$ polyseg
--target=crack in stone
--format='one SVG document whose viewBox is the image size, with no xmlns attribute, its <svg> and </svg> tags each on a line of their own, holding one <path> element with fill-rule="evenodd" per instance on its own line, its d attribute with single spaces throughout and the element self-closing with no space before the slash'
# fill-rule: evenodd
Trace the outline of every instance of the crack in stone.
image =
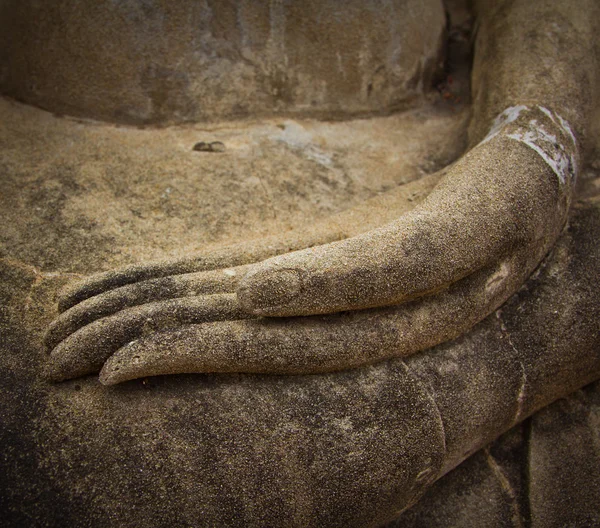
<svg viewBox="0 0 600 528">
<path fill-rule="evenodd" d="M 446 436 L 445 426 L 439 406 L 433 394 L 434 392 L 429 384 L 421 379 L 405 361 L 402 361 L 406 369 L 427 394 L 436 411 L 437 419 L 441 429 L 443 444 L 444 454 L 446 453 L 447 435 Z M 430 484 L 442 477 L 445 473 L 444 468 L 445 463 L 443 460 L 440 469 L 435 478 L 429 478 Z M 409 505 L 402 510 L 404 511 L 410 508 Z"/>
<path fill-rule="evenodd" d="M 517 409 L 514 420 L 513 424 L 517 424 L 521 419 L 523 414 L 523 410 L 526 393 L 527 377 L 526 371 L 523 362 L 519 359 L 519 364 L 522 370 L 521 383 L 518 396 L 517 397 Z"/>
<path fill-rule="evenodd" d="M 512 423 L 514 425 L 522 421 L 524 404 L 526 395 L 527 383 L 527 375 L 525 365 L 521 359 L 517 359 L 518 362 L 521 369 L 521 380 L 518 394 L 517 395 L 517 408 Z M 496 317 L 500 324 L 500 330 L 505 337 L 509 345 L 518 357 L 521 355 L 512 340 L 511 335 L 506 326 L 502 317 L 502 310 L 500 309 L 496 311 Z"/>
<path fill-rule="evenodd" d="M 484 449 L 486 461 L 492 472 L 500 484 L 501 488 L 508 496 L 510 500 L 514 525 L 517 528 L 524 528 L 523 519 L 519 506 L 516 493 L 510 482 L 501 467 L 491 453 L 489 447 Z"/>
</svg>

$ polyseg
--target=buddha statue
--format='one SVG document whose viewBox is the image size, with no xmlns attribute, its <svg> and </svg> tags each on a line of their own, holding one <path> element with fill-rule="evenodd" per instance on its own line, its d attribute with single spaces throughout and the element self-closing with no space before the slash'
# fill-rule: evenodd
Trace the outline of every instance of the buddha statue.
<svg viewBox="0 0 600 528">
<path fill-rule="evenodd" d="M 6 170 L 7 217 L 17 226 L 8 232 L 3 259 L 7 382 L 3 407 L 9 450 L 6 475 L 21 481 L 5 495 L 10 525 L 220 526 L 472 526 L 479 519 L 491 526 L 508 522 L 547 526 L 600 521 L 599 509 L 583 498 L 570 518 L 548 489 L 551 466 L 521 422 L 552 412 L 550 405 L 600 378 L 599 335 L 600 218 L 593 167 L 597 151 L 598 2 L 476 0 L 470 8 L 460 1 L 278 2 L 162 2 L 158 0 L 41 3 L 1 1 L 0 91 L 6 94 L 3 140 L 10 155 Z M 487 510 L 456 496 L 456 488 L 492 473 Z M 579 415 L 600 416 L 595 385 L 577 394 Z M 578 475 L 598 492 L 600 475 L 572 472 L 573 490 Z M 522 480 L 523 463 L 542 481 Z M 524 449 L 540 458 L 517 463 Z"/>
</svg>

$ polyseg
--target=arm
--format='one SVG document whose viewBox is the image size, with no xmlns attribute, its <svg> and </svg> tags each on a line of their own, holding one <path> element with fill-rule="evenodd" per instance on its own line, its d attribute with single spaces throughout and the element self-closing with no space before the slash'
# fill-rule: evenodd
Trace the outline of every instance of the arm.
<svg viewBox="0 0 600 528">
<path fill-rule="evenodd" d="M 247 267 L 204 274 L 184 274 L 192 269 L 181 264 L 141 267 L 93 278 L 68 292 L 61 305 L 72 307 L 61 315 L 49 332 L 48 345 L 52 349 L 52 378 L 62 379 L 95 371 L 117 350 L 121 349 L 105 367 L 101 379 L 109 384 L 140 376 L 177 372 L 238 371 L 292 373 L 324 372 L 363 365 L 382 359 L 406 355 L 460 335 L 503 303 L 523 283 L 552 246 L 565 225 L 578 165 L 586 113 L 593 103 L 589 86 L 595 79 L 596 65 L 590 62 L 592 40 L 579 37 L 591 33 L 596 3 L 589 1 L 587 17 L 549 1 L 533 4 L 522 1 L 478 5 L 481 20 L 473 76 L 475 99 L 471 133 L 473 148 L 443 174 L 431 194 L 410 213 L 402 205 L 393 210 L 396 220 L 357 235 L 351 211 L 300 236 L 289 248 L 348 237 L 339 241 L 277 256 L 252 265 L 257 260 L 286 249 L 284 240 L 259 244 L 256 253 L 244 250 L 192 260 L 201 270 L 250 263 Z M 555 83 L 569 78 L 583 79 L 567 97 Z M 375 220 L 385 220 L 391 209 L 371 207 Z M 307 318 L 263 319 L 256 316 L 282 317 L 311 314 Z M 563 21 L 558 31 L 555 27 L 557 17 Z M 142 280 L 163 275 L 157 282 Z M 571 60 L 573 52 L 583 61 Z"/>
</svg>

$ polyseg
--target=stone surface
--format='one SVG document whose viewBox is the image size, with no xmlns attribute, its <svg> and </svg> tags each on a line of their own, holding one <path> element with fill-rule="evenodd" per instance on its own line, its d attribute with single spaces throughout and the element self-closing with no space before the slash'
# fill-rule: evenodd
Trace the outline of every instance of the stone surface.
<svg viewBox="0 0 600 528">
<path fill-rule="evenodd" d="M 340 123 L 282 120 L 202 126 L 173 127 L 161 130 L 143 130 L 62 119 L 7 100 L 0 100 L 2 159 L 2 185 L 0 216 L 5 227 L 0 233 L 0 255 L 17 258 L 44 270 L 90 273 L 142 261 L 177 257 L 215 245 L 257 238 L 329 216 L 442 167 L 457 158 L 464 147 L 466 114 L 450 105 L 445 110 L 423 107 L 402 115 Z M 227 148 L 222 154 L 192 151 L 198 140 L 221 140 Z"/>
<path fill-rule="evenodd" d="M 274 522 L 301 526 L 381 523 L 419 495 L 429 480 L 414 481 L 417 474 L 435 475 L 441 464 L 443 440 L 436 409 L 426 392 L 400 364 L 320 378 L 184 376 L 149 380 L 107 391 L 93 377 L 53 386 L 41 376 L 47 359 L 40 338 L 56 311 L 56 296 L 61 287 L 76 276 L 141 258 L 162 257 L 202 246 L 202 240 L 225 242 L 262 234 L 336 211 L 436 169 L 456 157 L 464 145 L 466 120 L 461 110 L 424 108 L 393 117 L 336 124 L 282 121 L 213 128 L 188 127 L 146 131 L 62 119 L 2 100 L 4 161 L 1 189 L 3 222 L 9 229 L 2 232 L 2 372 L 6 372 L 1 408 L 3 444 L 2 513 L 9 525 L 55 526 L 60 524 L 146 526 L 210 524 L 250 526 Z M 227 148 L 223 153 L 193 152 L 195 141 L 208 136 L 223 141 Z M 263 182 L 253 182 L 262 192 L 250 192 L 242 183 L 256 176 L 258 166 Z M 236 223 L 214 227 L 217 218 L 238 218 Z M 390 459 L 398 456 L 393 479 L 389 479 Z M 330 449 L 346 446 L 335 461 Z M 194 206 L 203 214 L 187 217 Z M 355 493 L 341 483 L 343 479 L 356 488 Z M 357 403 L 358 392 L 364 392 L 364 403 Z"/>
<path fill-rule="evenodd" d="M 592 300 L 595 288 L 565 294 L 576 284 L 586 285 L 586 274 L 598 269 L 589 260 L 600 215 L 585 207 L 551 265 L 497 316 L 493 315 L 470 337 L 410 359 L 410 371 L 397 362 L 321 377 L 202 376 L 194 375 L 144 379 L 113 388 L 101 387 L 94 376 L 52 386 L 41 377 L 45 360 L 40 338 L 54 314 L 57 291 L 77 273 L 131 258 L 114 252 L 114 239 L 94 238 L 98 231 L 113 227 L 107 207 L 103 222 L 89 227 L 91 256 L 74 247 L 51 267 L 54 240 L 30 236 L 33 220 L 53 234 L 69 216 L 47 194 L 35 199 L 36 186 L 22 186 L 20 195 L 12 189 L 44 168 L 49 188 L 66 171 L 90 185 L 81 166 L 40 142 L 60 142 L 68 132 L 71 141 L 85 146 L 71 152 L 123 152 L 124 138 L 163 138 L 164 131 L 140 131 L 59 119 L 9 102 L 3 111 L 22 118 L 8 120 L 11 132 L 2 137 L 16 161 L 2 179 L 6 224 L 12 226 L 13 238 L 5 237 L 2 265 L 2 446 L 1 509 L 8 525 L 175 526 L 197 525 L 260 526 L 266 522 L 277 525 L 378 526 L 416 499 L 427 484 L 518 419 L 521 372 L 518 363 L 510 365 L 505 331 L 529 358 L 536 327 L 543 328 L 547 340 L 560 333 L 555 353 L 573 349 L 575 337 L 581 354 L 599 345 L 588 341 L 587 350 L 577 335 L 594 339 L 594 333 L 569 334 L 554 325 L 542 326 L 560 300 L 562 313 L 583 306 L 583 293 Z M 474 510 L 490 521 L 514 517 L 514 501 L 486 452 L 447 475 L 405 518 L 428 524 L 433 517 L 460 525 Z M 140 251 L 167 252 L 160 236 L 134 237 L 125 229 L 112 231 Z M 143 148 L 124 160 L 132 174 L 148 173 Z M 465 386 L 453 382 L 452 358 L 474 369 Z M 395 117 L 394 128 L 416 134 L 411 114 Z M 124 204 L 148 183 L 139 178 L 120 195 Z M 460 114 L 453 120 L 433 112 L 432 119 L 464 131 Z M 445 373 L 436 383 L 430 374 L 426 383 L 419 365 L 429 365 Z M 78 196 L 79 185 L 63 187 L 62 205 Z M 377 126 L 387 126 L 387 119 L 371 122 L 372 139 L 362 146 L 377 145 Z M 207 185 L 195 168 L 185 171 L 191 185 Z M 158 229 L 161 223 L 151 216 L 138 223 Z M 536 516 L 549 515 L 542 500 L 537 498 Z M 539 304 L 536 300 L 539 291 L 556 299 Z M 523 413 L 531 412 L 544 403 L 536 399 Z M 193 139 L 197 133 L 187 127 L 178 132 Z M 405 175 L 418 173 L 418 164 L 407 166 Z M 37 218 L 36 206 L 54 213 Z M 498 370 L 515 383 L 499 383 Z M 90 207 L 102 201 L 88 191 Z M 592 189 L 593 167 L 584 176 Z M 475 353 L 488 369 L 478 371 Z M 193 242 L 195 235 L 181 230 L 181 236 Z M 193 141 L 182 141 L 194 156 Z M 505 412 L 499 402 L 506 401 L 505 390 L 510 393 Z M 559 378 L 556 391 L 568 391 Z M 69 224 L 66 233 L 77 233 L 77 226 Z M 491 400 L 481 399 L 481 392 L 495 395 Z M 528 312 L 529 327 L 519 323 Z M 36 165 L 25 172 L 27 158 Z M 595 515 L 591 506 L 580 515 Z M 418 125 L 428 131 L 428 119 Z M 498 344 L 481 353 L 489 342 Z M 364 126 L 360 121 L 342 126 Z M 241 199 L 234 206 L 248 207 Z M 164 192 L 157 184 L 154 193 Z"/>
<path fill-rule="evenodd" d="M 441 0 L 346 0 L 343 11 L 336 0 L 269 2 L 265 0 L 224 1 L 164 0 L 79 2 L 75 0 L 40 2 L 33 0 L 1 0 L 0 5 L 0 92 L 58 113 L 132 124 L 157 124 L 220 120 L 279 114 L 330 117 L 388 111 L 406 107 L 430 90 L 435 73 L 439 71 L 443 61 L 445 17 Z"/>
<path fill-rule="evenodd" d="M 395 525 L 402 526 L 512 526 L 593 525 L 598 522 L 597 383 L 544 410 L 491 445 L 484 446 L 503 431 L 556 399 L 597 378 L 600 371 L 598 293 L 600 214 L 598 203 L 577 204 L 557 245 L 528 283 L 499 310 L 461 338 L 411 357 L 325 376 L 185 375 L 143 379 L 107 389 L 90 376 L 52 386 L 41 376 L 46 359 L 41 341 L 50 320 L 55 317 L 57 292 L 77 275 L 149 258 L 183 255 L 202 246 L 261 236 L 343 210 L 455 160 L 466 142 L 464 115 L 449 102 L 394 117 L 334 124 L 280 120 L 142 131 L 56 117 L 3 100 L 0 140 L 5 151 L 0 182 L 3 222 L 0 268 L 1 393 L 0 513 L 8 526 L 212 526 L 378 526 L 414 503 L 430 484 L 446 473 Z M 578 182 L 584 196 L 598 194 L 597 122 L 585 127 L 587 157 Z M 224 143 L 223 152 L 193 151 L 200 141 Z M 589 79 L 578 86 L 586 94 Z"/>
<path fill-rule="evenodd" d="M 514 428 L 485 449 L 480 451 L 431 487 L 416 505 L 391 524 L 387 528 L 469 528 L 473 526 L 487 526 L 519 528 L 529 526 L 536 528 L 559 526 L 586 527 L 597 526 L 600 522 L 598 499 L 600 495 L 598 429 L 600 383 L 597 382 L 547 407 L 521 425 Z"/>
</svg>

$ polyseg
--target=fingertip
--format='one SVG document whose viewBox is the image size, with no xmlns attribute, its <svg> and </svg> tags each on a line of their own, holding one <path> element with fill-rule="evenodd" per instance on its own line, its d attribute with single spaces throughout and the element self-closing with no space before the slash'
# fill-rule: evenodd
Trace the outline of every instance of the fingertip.
<svg viewBox="0 0 600 528">
<path fill-rule="evenodd" d="M 51 322 L 45 332 L 42 338 L 42 343 L 47 354 L 49 354 L 58 346 L 61 341 L 65 336 L 61 336 L 62 318 L 58 317 Z"/>
<path fill-rule="evenodd" d="M 106 386 L 110 386 L 115 385 L 127 380 L 130 378 L 125 379 L 121 379 L 118 374 L 118 372 L 110 371 L 112 370 L 107 370 L 103 368 L 99 375 L 99 380 L 102 385 Z"/>
<path fill-rule="evenodd" d="M 134 341 L 122 347 L 107 359 L 100 371 L 99 378 L 100 382 L 104 385 L 114 385 L 126 381 L 147 376 L 139 370 L 143 370 L 144 365 L 141 354 L 136 351 L 136 342 Z"/>
<path fill-rule="evenodd" d="M 70 337 L 60 343 L 51 351 L 46 368 L 46 376 L 50 381 L 58 382 L 79 377 L 98 372 L 104 360 L 102 357 L 94 357 L 89 354 L 89 350 L 83 349 L 81 345 L 76 338 Z"/>
<path fill-rule="evenodd" d="M 42 378 L 51 383 L 58 383 L 63 381 L 69 378 L 63 366 L 58 362 L 54 360 L 50 360 L 44 368 L 42 372 Z"/>
<path fill-rule="evenodd" d="M 54 320 L 44 333 L 42 337 L 42 346 L 44 351 L 48 356 L 52 351 L 54 347 L 50 344 L 54 341 L 53 336 L 53 330 Z"/>
<path fill-rule="evenodd" d="M 106 386 L 114 385 L 132 378 L 127 376 L 125 367 L 122 371 L 122 361 L 117 357 L 113 356 L 106 361 L 99 374 L 99 381 Z"/>
<path fill-rule="evenodd" d="M 57 302 L 59 314 L 64 312 L 79 302 L 81 297 L 85 295 L 84 286 L 85 282 L 81 280 L 77 280 L 66 284 L 59 292 Z"/>
<path fill-rule="evenodd" d="M 108 271 L 95 274 L 68 283 L 60 290 L 57 301 L 59 313 L 62 313 L 83 301 L 110 289 L 123 285 L 132 281 L 127 281 L 128 275 L 124 273 L 117 273 L 113 271 Z"/>
</svg>

